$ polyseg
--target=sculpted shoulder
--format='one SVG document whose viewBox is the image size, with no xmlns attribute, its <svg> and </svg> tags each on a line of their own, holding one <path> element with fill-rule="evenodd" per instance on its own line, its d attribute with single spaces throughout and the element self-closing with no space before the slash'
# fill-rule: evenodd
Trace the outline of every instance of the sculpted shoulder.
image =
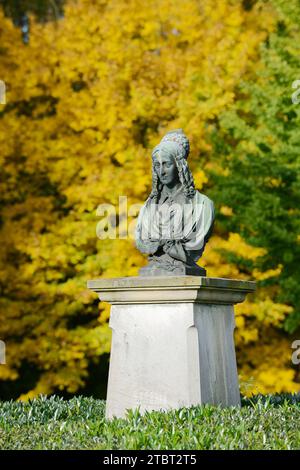
<svg viewBox="0 0 300 470">
<path fill-rule="evenodd" d="M 171 275 L 180 274 L 203 275 L 204 269 L 199 267 L 196 263 L 203 253 L 206 244 L 211 234 L 214 220 L 214 204 L 207 196 L 195 190 L 193 176 L 187 162 L 189 151 L 189 141 L 181 129 L 177 129 L 167 133 L 152 151 L 152 189 L 150 195 L 142 206 L 138 217 L 136 233 L 136 243 L 139 250 L 143 253 L 149 254 L 149 264 L 140 270 L 141 275 Z"/>
<path fill-rule="evenodd" d="M 197 200 L 197 201 L 205 203 L 214 207 L 214 203 L 213 202 L 209 197 L 197 190 L 196 189 L 195 197 Z"/>
</svg>

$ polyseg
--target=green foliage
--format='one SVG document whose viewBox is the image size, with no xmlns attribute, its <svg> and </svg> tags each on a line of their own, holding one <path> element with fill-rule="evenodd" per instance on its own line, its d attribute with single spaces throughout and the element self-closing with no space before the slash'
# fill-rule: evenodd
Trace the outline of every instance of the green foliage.
<svg viewBox="0 0 300 470">
<path fill-rule="evenodd" d="M 285 326 L 288 331 L 294 331 L 300 324 L 300 193 L 300 160 L 299 151 L 300 129 L 300 104 L 292 104 L 292 94 L 296 92 L 291 86 L 299 77 L 300 33 L 300 3 L 296 0 L 286 2 L 279 0 L 272 0 L 278 16 L 276 28 L 261 47 L 261 60 L 256 69 L 256 73 L 247 81 L 241 81 L 237 90 L 238 101 L 226 112 L 221 114 L 212 135 L 216 157 L 223 170 L 212 173 L 215 186 L 212 196 L 219 205 L 225 205 L 232 209 L 232 215 L 223 217 L 222 223 L 227 230 L 238 232 L 249 243 L 266 249 L 266 254 L 256 260 L 256 266 L 263 271 L 282 265 L 281 274 L 268 281 L 268 285 L 281 287 L 275 300 L 292 306 L 295 312 L 286 319 Z"/>
<path fill-rule="evenodd" d="M 199 190 L 205 181 L 205 159 L 200 161 L 199 155 L 209 154 L 209 147 L 204 138 L 205 124 L 219 114 L 233 99 L 233 90 L 257 55 L 257 46 L 265 37 L 273 22 L 271 15 L 264 17 L 264 10 L 244 11 L 242 0 L 232 2 L 208 0 L 199 9 L 199 0 L 150 0 L 114 1 L 69 0 L 65 5 L 63 18 L 56 22 L 42 23 L 30 14 L 30 41 L 26 46 L 21 41 L 20 32 L 0 9 L 0 79 L 5 80 L 7 104 L 0 108 L 0 164 L 2 168 L 0 199 L 0 310 L 6 322 L 0 322 L 0 338 L 6 342 L 6 364 L 0 367 L 0 381 L 9 389 L 9 381 L 24 384 L 19 397 L 27 399 L 41 394 L 82 392 L 92 365 L 110 350 L 110 332 L 107 322 L 109 310 L 86 286 L 86 280 L 98 277 L 134 276 L 145 261 L 131 239 L 101 240 L 96 237 L 96 226 L 99 220 L 96 210 L 99 204 L 110 203 L 117 207 L 120 195 L 128 196 L 128 206 L 145 201 L 151 187 L 151 150 L 168 129 L 183 127 L 190 139 L 192 149 L 190 163 Z M 216 256 L 209 259 L 209 275 L 232 276 L 237 273 Z M 36 371 L 34 384 L 23 375 L 24 363 Z M 289 391 L 293 376 L 283 384 Z"/>
<path fill-rule="evenodd" d="M 0 316 L 0 338 L 6 342 L 6 364 L 0 367 L 0 397 L 32 398 L 41 394 L 66 394 L 81 393 L 92 375 L 91 370 L 110 350 L 109 308 L 85 287 L 87 279 L 102 277 L 135 276 L 145 261 L 131 239 L 101 240 L 96 237 L 97 206 L 105 202 L 118 206 L 119 195 L 127 195 L 129 206 L 145 201 L 151 187 L 151 150 L 167 130 L 182 127 L 190 138 L 191 152 L 189 160 L 197 188 L 206 193 L 213 183 L 207 176 L 208 169 L 218 166 L 225 147 L 233 175 L 225 192 L 219 194 L 220 212 L 216 217 L 232 220 L 225 231 L 218 224 L 201 260 L 210 276 L 259 280 L 264 288 L 236 307 L 236 345 L 241 384 L 253 382 L 256 393 L 298 391 L 297 371 L 291 362 L 291 338 L 275 330 L 293 310 L 291 306 L 275 301 L 277 279 L 282 270 L 278 261 L 289 260 L 281 277 L 290 303 L 292 294 L 298 295 L 297 265 L 292 275 L 296 221 L 286 218 L 291 205 L 297 216 L 297 178 L 294 164 L 288 165 L 283 157 L 290 147 L 296 153 L 298 134 L 294 132 L 288 146 L 279 144 L 290 134 L 285 119 L 293 121 L 293 109 L 289 107 L 280 127 L 272 115 L 282 108 L 282 76 L 290 62 L 290 79 L 296 69 L 298 43 L 284 39 L 293 36 L 298 39 L 298 28 L 289 5 L 279 4 L 288 11 L 280 13 L 277 30 L 263 49 L 261 62 L 258 46 L 273 29 L 276 17 L 269 1 L 237 0 L 193 0 L 132 0 L 128 3 L 121 0 L 70 0 L 64 4 L 64 16 L 58 22 L 42 22 L 34 7 L 48 2 L 17 2 L 30 17 L 30 42 L 26 45 L 22 43 L 19 29 L 0 11 L 0 79 L 5 81 L 7 104 L 0 107 L 0 186 Z M 207 132 L 220 116 L 218 159 L 213 160 Z M 238 84 L 251 76 L 253 89 L 247 82 L 237 90 Z M 238 233 L 244 234 L 256 247 L 250 246 Z M 277 55 L 277 42 L 286 41 Z M 260 155 L 270 163 L 262 168 Z M 269 175 L 271 188 L 262 186 Z M 227 262 L 222 253 L 230 250 L 231 254 Z M 226 109 L 232 109 L 231 115 L 221 115 Z M 258 127 L 257 139 L 250 130 Z M 270 158 L 278 149 L 279 159 Z"/>
<path fill-rule="evenodd" d="M 53 396 L 49 399 L 42 397 L 26 403 L 18 402 L 0 402 L 0 449 L 183 449 L 296 449 L 300 447 L 300 395 L 279 395 L 244 399 L 242 408 L 231 407 L 223 409 L 219 407 L 205 405 L 166 412 L 148 412 L 143 416 L 137 411 L 130 411 L 125 419 L 114 419 L 108 422 L 105 418 L 105 402 L 88 398 L 79 397 L 66 401 Z"/>
<path fill-rule="evenodd" d="M 29 13 L 34 13 L 40 21 L 43 21 L 55 18 L 56 19 L 62 15 L 64 0 L 0 0 L 0 5 L 3 9 L 6 15 L 11 17 L 15 24 L 21 24 L 23 16 Z"/>
<path fill-rule="evenodd" d="M 64 0 L 0 0 L 0 5 L 3 9 L 5 15 L 11 17 L 15 25 L 17 25 L 21 30 L 24 44 L 29 42 L 30 34 L 30 27 L 29 14 L 34 14 L 39 21 L 44 22 L 50 20 L 58 20 L 63 14 Z"/>
</svg>

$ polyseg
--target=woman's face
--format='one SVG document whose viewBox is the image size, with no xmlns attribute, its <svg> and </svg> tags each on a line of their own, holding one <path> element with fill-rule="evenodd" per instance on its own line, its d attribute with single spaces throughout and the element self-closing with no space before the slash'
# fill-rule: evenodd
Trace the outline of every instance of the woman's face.
<svg viewBox="0 0 300 470">
<path fill-rule="evenodd" d="M 178 170 L 175 162 L 175 158 L 169 153 L 161 151 L 156 154 L 154 162 L 154 166 L 157 174 L 162 184 L 164 184 L 170 187 L 176 184 L 179 180 Z"/>
</svg>

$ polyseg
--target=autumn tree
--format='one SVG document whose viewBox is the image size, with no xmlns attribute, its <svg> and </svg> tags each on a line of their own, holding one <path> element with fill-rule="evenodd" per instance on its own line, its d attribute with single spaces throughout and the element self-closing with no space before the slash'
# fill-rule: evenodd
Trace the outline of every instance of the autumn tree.
<svg viewBox="0 0 300 470">
<path fill-rule="evenodd" d="M 287 332 L 295 332 L 300 326 L 300 247 L 299 243 L 300 223 L 299 213 L 300 201 L 300 177 L 299 140 L 300 108 L 297 89 L 300 85 L 299 76 L 300 30 L 300 6 L 298 1 L 285 2 L 281 0 L 273 0 L 273 5 L 277 15 L 276 27 L 261 46 L 260 61 L 254 73 L 249 80 L 241 80 L 237 89 L 237 99 L 233 106 L 221 114 L 217 124 L 211 130 L 219 169 L 215 168 L 212 173 L 214 185 L 213 197 L 220 206 L 226 206 L 226 211 L 221 214 L 219 220 L 225 230 L 239 233 L 245 241 L 254 247 L 264 248 L 256 259 L 250 260 L 243 252 L 238 253 L 227 245 L 227 259 L 246 272 L 260 271 L 264 274 L 258 280 L 260 291 L 274 300 L 278 305 L 283 303 L 287 307 L 277 326 L 282 326 Z M 264 364 L 259 364 L 252 342 L 242 356 L 244 365 L 256 370 L 261 369 L 271 383 L 275 383 L 275 367 L 278 374 L 277 384 L 284 380 L 284 363 L 291 363 L 291 348 L 292 338 L 277 331 L 263 327 L 264 321 L 258 335 L 260 346 L 256 345 L 265 358 Z M 264 318 L 263 309 L 258 308 L 257 313 L 253 315 Z M 295 377 L 296 371 L 285 371 Z M 273 274 L 269 277 L 265 275 L 268 271 Z M 282 371 L 281 378 L 279 372 L 281 367 Z"/>
<path fill-rule="evenodd" d="M 220 114 L 234 104 L 237 86 L 243 78 L 249 78 L 259 62 L 259 45 L 273 28 L 275 12 L 264 2 L 246 5 L 243 1 L 203 1 L 148 0 L 70 1 L 65 4 L 64 17 L 57 22 L 42 24 L 30 15 L 30 41 L 25 46 L 16 26 L 0 12 L 1 63 L 0 76 L 7 84 L 7 102 L 0 115 L 1 169 L 1 196 L 0 262 L 1 310 L 0 338 L 7 344 L 7 365 L 0 368 L 0 380 L 7 386 L 18 380 L 23 383 L 22 399 L 59 390 L 72 393 L 83 387 L 87 379 L 90 364 L 109 351 L 108 307 L 99 302 L 85 287 L 89 278 L 136 275 L 145 260 L 135 247 L 132 239 L 98 239 L 96 235 L 97 207 L 105 202 L 118 208 L 119 196 L 127 196 L 129 206 L 144 201 L 151 189 L 150 150 L 168 129 L 183 127 L 191 142 L 190 162 L 198 189 L 206 191 L 212 186 L 207 170 L 218 164 L 211 159 L 212 146 L 207 133 Z M 236 262 L 226 260 L 223 252 L 230 245 L 234 252 L 246 251 L 250 260 L 260 257 L 263 247 L 252 248 L 234 231 L 229 233 L 218 226 L 203 259 L 209 274 L 231 277 L 272 276 L 272 272 L 246 271 Z M 245 311 L 237 316 L 237 343 L 241 346 L 250 341 L 265 346 L 258 339 L 259 329 L 281 321 L 287 314 L 290 307 L 273 299 L 270 292 L 267 298 L 252 297 L 243 308 L 256 313 L 253 321 L 246 321 Z M 285 376 L 280 389 L 295 387 L 293 371 L 284 364 L 273 372 L 271 386 L 269 377 L 256 376 L 264 391 L 273 389 L 279 373 Z M 24 380 L 23 370 L 26 364 L 34 371 L 32 383 Z M 240 366 L 248 378 L 252 374 L 240 352 Z M 257 363 L 262 360 L 261 352 L 253 348 Z M 224 204 L 223 213 L 229 210 Z"/>
</svg>

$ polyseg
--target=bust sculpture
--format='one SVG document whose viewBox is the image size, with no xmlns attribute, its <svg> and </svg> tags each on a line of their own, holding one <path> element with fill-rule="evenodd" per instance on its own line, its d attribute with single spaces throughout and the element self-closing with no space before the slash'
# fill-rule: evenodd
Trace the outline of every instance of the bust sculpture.
<svg viewBox="0 0 300 470">
<path fill-rule="evenodd" d="M 140 269 L 140 276 L 167 275 L 196 275 L 205 276 L 206 272 L 204 268 L 199 267 L 196 263 L 199 259 L 212 232 L 214 220 L 214 205 L 210 199 L 196 190 L 192 174 L 188 166 L 187 159 L 189 152 L 189 141 L 181 129 L 177 129 L 167 133 L 152 152 L 152 192 L 141 209 L 138 217 L 135 234 L 136 246 L 141 252 L 149 255 L 149 262 L 147 266 Z"/>
</svg>

